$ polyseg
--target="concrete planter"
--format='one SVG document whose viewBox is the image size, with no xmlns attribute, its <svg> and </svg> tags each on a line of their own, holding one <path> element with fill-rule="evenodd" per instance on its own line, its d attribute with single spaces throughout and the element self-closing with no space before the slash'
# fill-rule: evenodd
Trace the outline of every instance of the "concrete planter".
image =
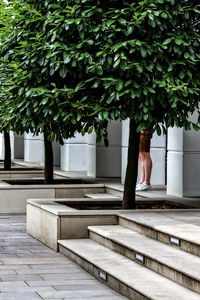
<svg viewBox="0 0 200 300">
<path fill-rule="evenodd" d="M 80 211 L 67 206 L 61 204 L 62 202 L 66 205 L 67 201 L 72 202 L 72 199 L 52 199 L 43 199 L 39 200 L 27 200 L 27 233 L 38 239 L 51 248 L 57 251 L 58 249 L 58 240 L 62 239 L 75 238 L 84 238 L 88 237 L 88 231 L 87 227 L 90 225 L 113 225 L 117 224 L 117 216 L 114 214 L 117 210 L 84 210 Z M 81 201 L 80 197 L 79 199 L 73 199 L 73 201 Z M 86 198 L 81 200 L 86 201 Z"/>
<path fill-rule="evenodd" d="M 42 184 L 34 185 L 11 185 L 5 182 L 1 181 L 0 184 L 0 213 L 26 213 L 26 200 L 32 198 L 32 199 L 51 198 L 60 198 L 71 197 L 73 198 L 84 197 L 85 194 L 88 193 L 104 192 L 104 184 L 67 184 L 69 185 L 62 184 L 58 184 L 46 185 Z"/>
</svg>

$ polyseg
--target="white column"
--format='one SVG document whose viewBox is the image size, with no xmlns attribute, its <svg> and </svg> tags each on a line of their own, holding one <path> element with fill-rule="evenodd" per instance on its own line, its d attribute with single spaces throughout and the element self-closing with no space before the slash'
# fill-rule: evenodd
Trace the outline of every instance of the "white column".
<svg viewBox="0 0 200 300">
<path fill-rule="evenodd" d="M 154 185 L 165 185 L 165 166 L 166 144 L 166 136 L 164 135 L 159 136 L 155 133 L 152 138 L 151 143 L 151 147 L 150 152 L 153 164 L 152 172 L 151 177 L 151 184 Z M 121 171 L 122 183 L 124 183 L 126 170 L 128 153 L 128 149 L 129 129 L 129 120 L 127 120 L 122 122 L 122 167 Z M 138 178 L 140 174 L 138 167 Z"/>
<path fill-rule="evenodd" d="M 24 161 L 27 162 L 40 162 L 41 160 L 42 151 L 41 138 L 41 134 L 40 134 L 37 136 L 33 136 L 33 134 L 31 133 L 24 133 Z"/>
<path fill-rule="evenodd" d="M 17 159 L 24 159 L 24 135 L 22 135 L 14 134 L 14 158 Z"/>
<path fill-rule="evenodd" d="M 0 133 L 0 156 L 3 160 L 4 154 L 4 138 L 3 133 Z"/>
<path fill-rule="evenodd" d="M 168 151 L 167 174 L 167 194 L 171 195 L 183 197 L 199 197 L 200 195 L 200 145 L 200 133 L 193 130 L 189 131 L 185 131 L 184 129 L 174 128 L 170 128 L 168 131 Z M 195 119 L 195 116 L 191 117 Z"/>
<path fill-rule="evenodd" d="M 121 177 L 121 121 L 111 121 L 108 127 L 108 134 L 109 146 L 105 148 L 103 140 L 97 147 L 96 144 L 96 134 L 92 134 L 88 135 L 88 176 L 97 177 Z"/>
<path fill-rule="evenodd" d="M 66 171 L 86 171 L 87 169 L 87 133 L 84 137 L 80 134 L 76 134 L 74 138 L 69 138 L 71 139 L 64 140 L 64 145 L 61 146 L 61 170 Z"/>
<path fill-rule="evenodd" d="M 60 167 L 60 146 L 59 142 L 54 141 L 52 144 L 53 151 L 53 155 L 54 165 L 56 167 Z M 41 166 L 44 166 L 44 138 L 42 133 L 40 136 L 40 146 L 41 152 L 40 157 L 40 161 L 39 161 Z"/>
<path fill-rule="evenodd" d="M 126 168 L 127 166 L 128 150 L 129 132 L 129 121 L 128 119 L 124 121 L 122 121 L 122 141 L 121 154 L 122 158 L 121 171 L 121 181 L 123 185 L 125 181 Z"/>
</svg>

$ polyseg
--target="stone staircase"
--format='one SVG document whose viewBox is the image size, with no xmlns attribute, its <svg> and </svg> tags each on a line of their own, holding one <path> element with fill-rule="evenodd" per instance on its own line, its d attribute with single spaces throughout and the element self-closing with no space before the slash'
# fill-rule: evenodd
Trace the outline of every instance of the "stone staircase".
<svg viewBox="0 0 200 300">
<path fill-rule="evenodd" d="M 103 282 L 129 299 L 140 300 L 196 300 L 200 298 L 200 227 L 192 224 L 186 224 L 177 220 L 172 225 L 172 219 L 161 213 L 160 218 L 158 213 L 148 212 L 127 211 L 118 213 L 118 225 L 98 226 L 88 226 L 88 239 L 62 240 L 59 241 L 59 250 L 64 254 Z"/>
</svg>

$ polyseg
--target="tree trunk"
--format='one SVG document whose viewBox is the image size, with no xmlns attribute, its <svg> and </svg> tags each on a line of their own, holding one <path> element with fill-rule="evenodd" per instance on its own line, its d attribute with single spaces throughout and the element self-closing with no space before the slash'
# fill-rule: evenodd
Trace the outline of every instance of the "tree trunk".
<svg viewBox="0 0 200 300">
<path fill-rule="evenodd" d="M 9 132 L 5 131 L 4 132 L 4 154 L 5 152 L 4 157 L 4 170 L 11 170 L 11 151 L 10 140 L 10 136 Z"/>
<path fill-rule="evenodd" d="M 44 133 L 44 167 L 44 183 L 48 184 L 52 184 L 54 182 L 53 175 L 53 153 L 52 142 L 47 139 L 47 135 Z"/>
<path fill-rule="evenodd" d="M 139 143 L 140 135 L 141 134 L 136 131 L 137 127 L 135 122 L 132 118 L 130 121 L 129 141 L 128 152 L 128 159 L 126 173 L 124 188 L 124 192 L 122 206 L 123 209 L 134 209 L 136 208 L 135 197 L 135 190 L 138 172 L 138 165 L 139 147 Z"/>
</svg>

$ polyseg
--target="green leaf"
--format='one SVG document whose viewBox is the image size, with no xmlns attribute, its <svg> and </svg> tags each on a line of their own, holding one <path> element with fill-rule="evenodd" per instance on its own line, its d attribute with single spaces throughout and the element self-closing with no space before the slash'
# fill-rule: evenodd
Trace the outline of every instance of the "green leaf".
<svg viewBox="0 0 200 300">
<path fill-rule="evenodd" d="M 118 20 L 120 24 L 125 26 L 127 22 L 126 21 L 125 19 L 121 18 Z"/>
<path fill-rule="evenodd" d="M 95 127 L 91 126 L 88 131 L 88 134 L 91 134 L 93 132 L 94 128 Z"/>
<path fill-rule="evenodd" d="M 141 73 L 143 72 L 143 67 L 142 66 L 137 64 L 136 67 L 136 68 L 140 74 Z"/>
<path fill-rule="evenodd" d="M 81 135 L 84 136 L 85 134 L 85 130 L 84 126 L 81 130 Z"/>
<path fill-rule="evenodd" d="M 47 97 L 46 97 L 42 99 L 41 104 L 44 105 L 48 102 L 49 98 Z"/>
<path fill-rule="evenodd" d="M 186 59 L 188 59 L 190 55 L 189 54 L 187 51 L 186 53 L 184 53 L 185 60 Z"/>
<path fill-rule="evenodd" d="M 116 59 L 118 60 L 114 63 L 113 68 L 117 68 L 117 67 L 120 63 L 120 59 Z"/>
<path fill-rule="evenodd" d="M 163 43 L 163 45 L 168 45 L 172 40 L 172 38 L 170 38 L 166 39 Z"/>
<path fill-rule="evenodd" d="M 63 78 L 65 78 L 67 73 L 67 67 L 64 65 L 63 65 L 60 70 L 60 76 Z"/>
<path fill-rule="evenodd" d="M 122 90 L 123 86 L 123 81 L 118 81 L 116 87 L 116 88 L 118 91 Z"/>
<path fill-rule="evenodd" d="M 180 45 L 184 43 L 185 42 L 181 39 L 175 39 L 175 43 L 178 45 Z"/>
<path fill-rule="evenodd" d="M 18 95 L 21 96 L 23 94 L 24 90 L 24 88 L 20 88 L 18 92 Z"/>
<path fill-rule="evenodd" d="M 131 90 L 131 97 L 133 100 L 136 96 L 136 95 L 134 90 Z"/>
</svg>

